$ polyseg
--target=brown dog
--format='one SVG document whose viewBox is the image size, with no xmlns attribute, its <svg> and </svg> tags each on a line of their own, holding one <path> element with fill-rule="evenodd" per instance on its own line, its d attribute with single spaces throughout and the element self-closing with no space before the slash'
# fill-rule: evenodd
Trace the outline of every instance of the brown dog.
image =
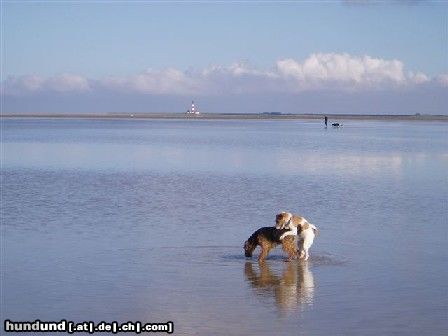
<svg viewBox="0 0 448 336">
<path fill-rule="evenodd" d="M 271 249 L 275 248 L 277 245 L 281 244 L 284 252 L 286 252 L 288 256 L 288 260 L 294 259 L 297 255 L 296 236 L 287 235 L 283 238 L 282 236 L 286 233 L 290 231 L 289 229 L 277 229 L 274 227 L 262 227 L 253 233 L 249 238 L 244 244 L 245 256 L 248 257 L 252 257 L 253 252 L 257 246 L 260 246 L 261 252 L 258 258 L 258 262 L 264 261 L 268 255 Z"/>
</svg>

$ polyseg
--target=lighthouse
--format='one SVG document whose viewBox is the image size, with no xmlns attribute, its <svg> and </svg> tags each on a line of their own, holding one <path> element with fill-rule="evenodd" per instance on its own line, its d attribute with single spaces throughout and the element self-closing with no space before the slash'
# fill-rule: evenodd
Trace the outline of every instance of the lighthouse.
<svg viewBox="0 0 448 336">
<path fill-rule="evenodd" d="M 199 115 L 200 114 L 198 110 L 196 109 L 194 101 L 192 101 L 190 110 L 187 111 L 187 114 Z"/>
</svg>

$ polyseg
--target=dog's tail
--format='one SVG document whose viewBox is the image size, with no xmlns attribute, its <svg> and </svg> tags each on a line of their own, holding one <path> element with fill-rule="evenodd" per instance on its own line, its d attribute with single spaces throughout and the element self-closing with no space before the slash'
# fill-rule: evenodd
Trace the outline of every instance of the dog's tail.
<svg viewBox="0 0 448 336">
<path fill-rule="evenodd" d="M 313 231 L 315 235 L 317 235 L 319 231 L 317 227 L 313 224 L 309 223 L 309 224 Z"/>
</svg>

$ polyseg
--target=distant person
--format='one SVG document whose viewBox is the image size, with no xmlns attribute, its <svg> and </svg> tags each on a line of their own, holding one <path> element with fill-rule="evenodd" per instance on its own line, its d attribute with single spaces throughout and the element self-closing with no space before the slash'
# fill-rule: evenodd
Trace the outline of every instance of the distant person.
<svg viewBox="0 0 448 336">
<path fill-rule="evenodd" d="M 328 117 L 326 116 L 324 117 L 325 127 L 327 127 L 328 119 Z"/>
</svg>

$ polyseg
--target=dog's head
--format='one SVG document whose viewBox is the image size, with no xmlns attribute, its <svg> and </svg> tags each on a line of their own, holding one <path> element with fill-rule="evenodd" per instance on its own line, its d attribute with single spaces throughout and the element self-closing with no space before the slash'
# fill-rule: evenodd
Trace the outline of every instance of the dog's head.
<svg viewBox="0 0 448 336">
<path fill-rule="evenodd" d="M 253 243 L 252 243 L 248 240 L 246 241 L 245 241 L 244 245 L 245 257 L 252 257 L 253 252 L 255 249 L 257 245 Z"/>
<path fill-rule="evenodd" d="M 276 223 L 275 227 L 278 229 L 285 229 L 288 225 L 293 216 L 291 213 L 287 212 L 282 212 L 276 215 Z"/>
</svg>

